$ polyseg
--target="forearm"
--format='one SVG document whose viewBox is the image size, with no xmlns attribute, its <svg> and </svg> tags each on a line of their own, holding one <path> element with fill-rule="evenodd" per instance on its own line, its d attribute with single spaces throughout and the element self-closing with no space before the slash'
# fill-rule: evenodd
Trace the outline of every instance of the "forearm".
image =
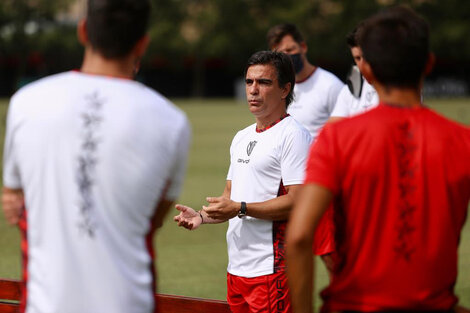
<svg viewBox="0 0 470 313">
<path fill-rule="evenodd" d="M 327 189 L 321 186 L 311 184 L 307 184 L 302 187 L 296 199 L 296 203 L 291 214 L 287 228 L 286 237 L 286 258 L 292 301 L 294 312 L 312 313 L 313 275 L 313 258 L 312 247 L 315 230 L 323 214 L 326 210 L 331 202 L 332 198 L 332 193 Z"/>
<path fill-rule="evenodd" d="M 269 220 L 286 220 L 288 219 L 293 206 L 296 193 L 300 189 L 301 185 L 291 185 L 285 187 L 287 192 L 286 194 L 263 202 L 253 203 L 247 203 L 247 215 L 257 218 Z"/>
<path fill-rule="evenodd" d="M 286 251 L 287 271 L 289 278 L 289 284 L 293 309 L 297 313 L 312 313 L 313 311 L 312 307 L 313 301 L 313 266 L 314 258 L 312 252 L 312 243 L 305 242 L 291 242 Z"/>
<path fill-rule="evenodd" d="M 249 216 L 261 219 L 270 220 L 287 220 L 293 205 L 296 191 L 298 190 L 300 185 L 286 186 L 287 194 L 262 202 L 254 202 L 246 203 L 246 215 Z M 236 216 L 239 212 L 241 208 L 241 202 L 234 201 L 229 198 L 230 193 L 224 192 L 223 196 L 216 198 L 208 197 L 207 200 L 210 204 L 209 206 L 203 208 L 206 214 L 217 221 L 223 220 L 227 220 Z"/>
<path fill-rule="evenodd" d="M 288 194 L 269 200 L 263 202 L 251 203 L 247 203 L 247 216 L 268 220 L 287 220 L 293 205 L 293 197 Z M 235 206 L 239 208 L 241 207 L 241 202 L 235 202 Z"/>
</svg>

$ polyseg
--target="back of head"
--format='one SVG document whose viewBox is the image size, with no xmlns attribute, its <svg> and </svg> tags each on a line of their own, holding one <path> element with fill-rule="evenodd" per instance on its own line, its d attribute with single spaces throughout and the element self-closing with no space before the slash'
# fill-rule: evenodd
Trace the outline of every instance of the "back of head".
<svg viewBox="0 0 470 313">
<path fill-rule="evenodd" d="M 382 11 L 368 19 L 361 28 L 356 36 L 363 53 L 364 58 L 370 65 L 376 79 L 385 86 L 403 88 L 417 88 L 424 73 L 429 56 L 429 26 L 425 21 L 412 10 L 402 6 L 398 6 Z"/>
<path fill-rule="evenodd" d="M 91 46 L 103 56 L 108 59 L 116 59 L 124 57 L 130 52 L 140 38 L 144 36 L 147 30 L 151 6 L 149 0 L 88 0 L 87 17 L 87 33 Z"/>
<path fill-rule="evenodd" d="M 245 70 L 245 77 L 249 67 L 255 65 L 272 65 L 276 70 L 279 87 L 284 87 L 289 82 L 291 87 L 289 94 L 286 98 L 286 108 L 293 100 L 294 96 L 293 91 L 295 83 L 295 74 L 291 58 L 286 54 L 280 52 L 270 51 L 258 51 L 251 56 L 248 60 Z"/>
<path fill-rule="evenodd" d="M 305 42 L 300 32 L 294 24 L 286 23 L 282 24 L 276 25 L 269 29 L 267 35 L 267 41 L 269 49 L 272 49 L 277 46 L 284 36 L 289 35 L 298 43 Z"/>
</svg>

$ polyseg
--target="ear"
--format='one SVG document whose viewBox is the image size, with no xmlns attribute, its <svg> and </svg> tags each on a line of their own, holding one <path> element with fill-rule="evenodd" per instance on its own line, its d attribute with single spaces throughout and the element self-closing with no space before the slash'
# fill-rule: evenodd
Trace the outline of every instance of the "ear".
<svg viewBox="0 0 470 313">
<path fill-rule="evenodd" d="M 138 40 L 134 48 L 134 54 L 139 58 L 141 58 L 145 53 L 148 47 L 150 41 L 150 37 L 147 34 L 142 37 L 142 38 Z"/>
<path fill-rule="evenodd" d="M 77 36 L 80 43 L 84 46 L 88 45 L 89 42 L 87 32 L 86 19 L 82 19 L 78 22 L 77 27 Z"/>
<path fill-rule="evenodd" d="M 434 67 L 436 59 L 434 53 L 430 53 L 427 60 L 425 67 L 424 72 L 425 75 L 429 75 L 432 71 Z"/>
<path fill-rule="evenodd" d="M 307 45 L 304 41 L 300 43 L 301 52 L 302 54 L 306 54 L 308 50 L 308 46 Z"/>
<path fill-rule="evenodd" d="M 361 72 L 365 79 L 371 84 L 376 80 L 372 69 L 369 63 L 363 58 L 362 61 Z"/>
<path fill-rule="evenodd" d="M 288 83 L 286 83 L 282 89 L 282 94 L 281 98 L 284 99 L 286 99 L 288 95 L 291 90 L 292 87 L 290 82 Z"/>
</svg>

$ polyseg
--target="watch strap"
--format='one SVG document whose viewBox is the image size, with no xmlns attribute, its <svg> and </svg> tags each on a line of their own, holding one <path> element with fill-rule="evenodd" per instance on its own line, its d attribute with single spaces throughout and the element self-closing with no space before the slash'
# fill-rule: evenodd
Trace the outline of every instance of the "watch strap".
<svg viewBox="0 0 470 313">
<path fill-rule="evenodd" d="M 247 209 L 246 202 L 243 202 L 242 200 L 240 209 L 238 213 L 238 217 L 241 218 L 245 216 L 246 216 L 247 212 Z"/>
</svg>

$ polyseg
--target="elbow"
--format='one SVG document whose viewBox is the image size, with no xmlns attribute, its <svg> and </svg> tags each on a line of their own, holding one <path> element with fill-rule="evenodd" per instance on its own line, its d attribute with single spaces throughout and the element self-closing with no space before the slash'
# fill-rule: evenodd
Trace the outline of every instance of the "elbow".
<svg viewBox="0 0 470 313">
<path fill-rule="evenodd" d="M 313 236 L 307 233 L 301 232 L 296 229 L 292 227 L 291 227 L 287 229 L 286 240 L 286 246 L 288 247 L 287 251 L 312 251 L 313 240 Z"/>
</svg>

